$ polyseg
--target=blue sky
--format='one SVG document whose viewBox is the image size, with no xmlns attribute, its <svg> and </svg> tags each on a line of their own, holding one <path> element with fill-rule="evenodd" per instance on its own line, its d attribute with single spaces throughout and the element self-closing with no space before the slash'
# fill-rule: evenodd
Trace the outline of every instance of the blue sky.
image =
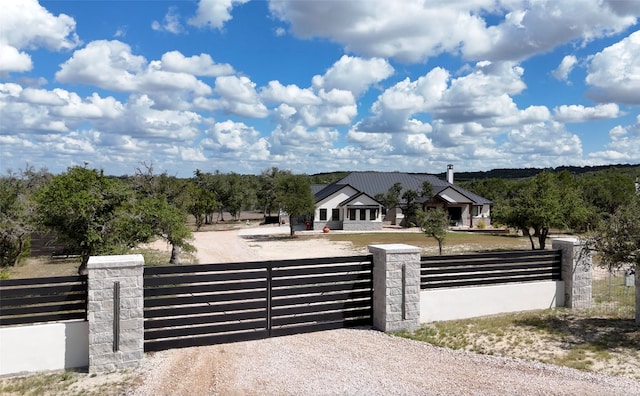
<svg viewBox="0 0 640 396">
<path fill-rule="evenodd" d="M 319 0 L 65 1 L 3 0 L 0 11 L 0 170 L 45 167 L 55 173 L 82 163 L 114 175 L 131 174 L 143 163 L 153 164 L 155 170 L 188 178 L 196 170 L 257 174 L 272 166 L 308 174 L 341 170 L 402 171 L 440 173 L 451 163 L 458 172 L 509 168 L 640 163 L 640 0 L 573 0 L 569 1 L 475 0 L 443 2 L 368 0 L 334 1 Z"/>
</svg>

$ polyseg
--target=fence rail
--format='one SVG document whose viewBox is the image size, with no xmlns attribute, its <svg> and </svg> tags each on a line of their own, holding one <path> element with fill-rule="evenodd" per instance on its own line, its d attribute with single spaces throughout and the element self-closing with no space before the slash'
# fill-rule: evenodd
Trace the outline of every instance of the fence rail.
<svg viewBox="0 0 640 396">
<path fill-rule="evenodd" d="M 0 280 L 0 326 L 37 323 L 77 319 L 86 319 L 87 299 L 87 279 L 86 275 L 72 276 L 19 279 Z"/>
<path fill-rule="evenodd" d="M 421 257 L 421 289 L 427 289 L 474 286 L 519 282 L 528 282 L 550 280 L 561 280 L 561 252 L 557 250 L 532 250 L 528 251 L 482 253 L 467 255 L 443 256 L 429 256 Z"/>
</svg>

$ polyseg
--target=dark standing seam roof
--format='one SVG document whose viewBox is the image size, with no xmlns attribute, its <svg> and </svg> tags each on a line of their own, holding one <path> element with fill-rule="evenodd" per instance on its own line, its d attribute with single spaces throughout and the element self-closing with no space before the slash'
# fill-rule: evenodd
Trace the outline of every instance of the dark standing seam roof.
<svg viewBox="0 0 640 396">
<path fill-rule="evenodd" d="M 396 183 L 401 183 L 403 188 L 401 195 L 405 191 L 409 189 L 419 192 L 422 190 L 422 185 L 425 181 L 431 183 L 434 196 L 449 187 L 464 195 L 479 205 L 492 203 L 490 201 L 456 185 L 447 182 L 431 174 L 421 174 L 394 172 L 353 172 L 333 184 L 338 185 L 343 185 L 348 184 L 360 191 L 372 197 L 378 194 L 384 194 Z M 328 193 L 322 198 L 318 199 L 318 195 L 316 193 L 316 202 L 338 190 L 339 188 Z M 324 194 L 325 190 L 320 191 Z"/>
</svg>

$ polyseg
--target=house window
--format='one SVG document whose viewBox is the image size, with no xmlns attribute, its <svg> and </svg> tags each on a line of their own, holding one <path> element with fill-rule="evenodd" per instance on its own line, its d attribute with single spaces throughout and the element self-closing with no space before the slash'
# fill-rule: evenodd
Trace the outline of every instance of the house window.
<svg viewBox="0 0 640 396">
<path fill-rule="evenodd" d="M 359 212 L 360 212 L 360 216 L 359 217 L 361 221 L 367 220 L 366 219 L 366 210 L 364 209 L 360 209 Z"/>
<path fill-rule="evenodd" d="M 327 219 L 327 209 L 320 209 L 320 221 L 326 221 Z"/>
<path fill-rule="evenodd" d="M 377 209 L 370 209 L 370 220 L 376 220 L 377 218 Z"/>
<path fill-rule="evenodd" d="M 332 209 L 332 220 L 335 221 L 339 221 L 340 219 L 340 210 L 339 208 L 336 208 Z"/>
<path fill-rule="evenodd" d="M 355 221 L 356 219 L 356 209 L 349 209 L 349 220 Z"/>
<path fill-rule="evenodd" d="M 472 213 L 473 216 L 480 216 L 481 212 L 481 206 L 473 206 Z"/>
</svg>

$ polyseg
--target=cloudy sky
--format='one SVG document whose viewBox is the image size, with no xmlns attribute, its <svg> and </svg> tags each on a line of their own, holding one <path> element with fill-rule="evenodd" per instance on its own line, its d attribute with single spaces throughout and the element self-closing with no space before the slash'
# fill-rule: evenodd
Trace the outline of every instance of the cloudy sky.
<svg viewBox="0 0 640 396">
<path fill-rule="evenodd" d="M 0 171 L 24 169 L 27 164 L 57 173 L 84 163 L 113 175 L 130 174 L 143 162 L 154 164 L 154 169 L 187 178 L 196 170 L 257 174 L 273 166 L 299 173 L 351 170 L 402 171 L 440 173 L 450 164 L 462 172 L 497 168 L 640 163 L 640 0 L 463 0 L 453 1 L 323 0 L 63 1 L 1 0 L 0 17 Z"/>
</svg>

